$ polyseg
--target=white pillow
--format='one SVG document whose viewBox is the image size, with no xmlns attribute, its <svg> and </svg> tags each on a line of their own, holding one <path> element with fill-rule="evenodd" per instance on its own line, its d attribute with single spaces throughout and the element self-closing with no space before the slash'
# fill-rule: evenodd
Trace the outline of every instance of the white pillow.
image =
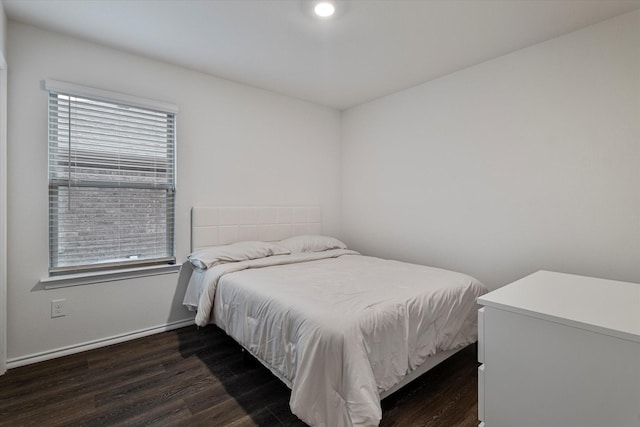
<svg viewBox="0 0 640 427">
<path fill-rule="evenodd" d="M 197 268 L 206 269 L 219 264 L 233 262 L 262 258 L 274 255 L 287 255 L 291 253 L 288 249 L 269 242 L 255 241 L 244 241 L 226 245 L 209 247 L 191 253 L 188 258 L 192 265 Z"/>
<path fill-rule="evenodd" d="M 337 239 L 332 237 L 319 235 L 301 235 L 285 239 L 277 242 L 278 245 L 291 251 L 291 253 L 310 252 L 319 252 L 332 249 L 346 249 L 347 247 L 344 243 Z"/>
</svg>

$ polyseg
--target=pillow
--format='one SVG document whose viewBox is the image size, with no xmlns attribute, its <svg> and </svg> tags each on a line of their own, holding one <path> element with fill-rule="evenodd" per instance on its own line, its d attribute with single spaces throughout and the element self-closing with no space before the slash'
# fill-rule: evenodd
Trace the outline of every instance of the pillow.
<svg viewBox="0 0 640 427">
<path fill-rule="evenodd" d="M 272 243 L 259 241 L 244 241 L 226 245 L 209 247 L 191 253 L 188 258 L 192 265 L 197 268 L 206 269 L 219 264 L 233 262 L 262 258 L 274 255 L 287 255 L 291 253 L 288 249 L 284 248 Z"/>
<path fill-rule="evenodd" d="M 291 251 L 291 253 L 310 252 L 319 252 L 332 249 L 346 249 L 347 247 L 344 243 L 337 239 L 332 237 L 319 235 L 301 235 L 282 240 L 277 243 L 278 245 Z"/>
</svg>

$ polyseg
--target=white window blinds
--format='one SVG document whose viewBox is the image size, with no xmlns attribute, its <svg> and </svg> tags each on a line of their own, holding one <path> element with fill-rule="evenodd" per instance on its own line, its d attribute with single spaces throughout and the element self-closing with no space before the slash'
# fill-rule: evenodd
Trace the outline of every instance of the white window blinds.
<svg viewBox="0 0 640 427">
<path fill-rule="evenodd" d="M 174 240 L 175 180 L 175 111 L 164 111 L 148 107 L 153 101 L 139 100 L 126 96 L 59 82 L 47 81 L 45 87 L 49 93 L 49 195 L 50 273 L 57 273 L 147 264 L 175 263 Z M 118 102 L 123 97 L 128 103 Z"/>
</svg>

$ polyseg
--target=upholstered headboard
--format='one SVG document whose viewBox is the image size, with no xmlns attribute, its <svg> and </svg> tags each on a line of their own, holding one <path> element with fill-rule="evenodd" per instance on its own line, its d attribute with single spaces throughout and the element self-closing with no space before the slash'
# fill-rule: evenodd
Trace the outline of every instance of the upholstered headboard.
<svg viewBox="0 0 640 427">
<path fill-rule="evenodd" d="M 191 213 L 191 250 L 194 251 L 203 247 L 228 244 L 240 241 L 252 240 L 275 241 L 301 234 L 321 234 L 321 212 L 319 207 L 305 206 L 286 206 L 278 207 L 268 206 L 246 207 L 217 207 L 193 207 Z"/>
</svg>

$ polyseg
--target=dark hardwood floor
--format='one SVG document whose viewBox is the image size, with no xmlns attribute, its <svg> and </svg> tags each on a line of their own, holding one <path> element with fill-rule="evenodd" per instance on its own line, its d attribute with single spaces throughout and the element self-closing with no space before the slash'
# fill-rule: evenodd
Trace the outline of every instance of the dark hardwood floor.
<svg viewBox="0 0 640 427">
<path fill-rule="evenodd" d="M 200 329 L 189 327 L 74 355 L 9 370 L 0 380 L 0 426 L 100 426 L 104 425 L 267 426 L 305 426 L 290 410 L 288 404 L 290 391 L 256 360 L 244 358 L 239 346 L 215 325 Z M 382 426 L 477 427 L 477 365 L 472 345 L 382 402 L 383 412 Z"/>
</svg>

